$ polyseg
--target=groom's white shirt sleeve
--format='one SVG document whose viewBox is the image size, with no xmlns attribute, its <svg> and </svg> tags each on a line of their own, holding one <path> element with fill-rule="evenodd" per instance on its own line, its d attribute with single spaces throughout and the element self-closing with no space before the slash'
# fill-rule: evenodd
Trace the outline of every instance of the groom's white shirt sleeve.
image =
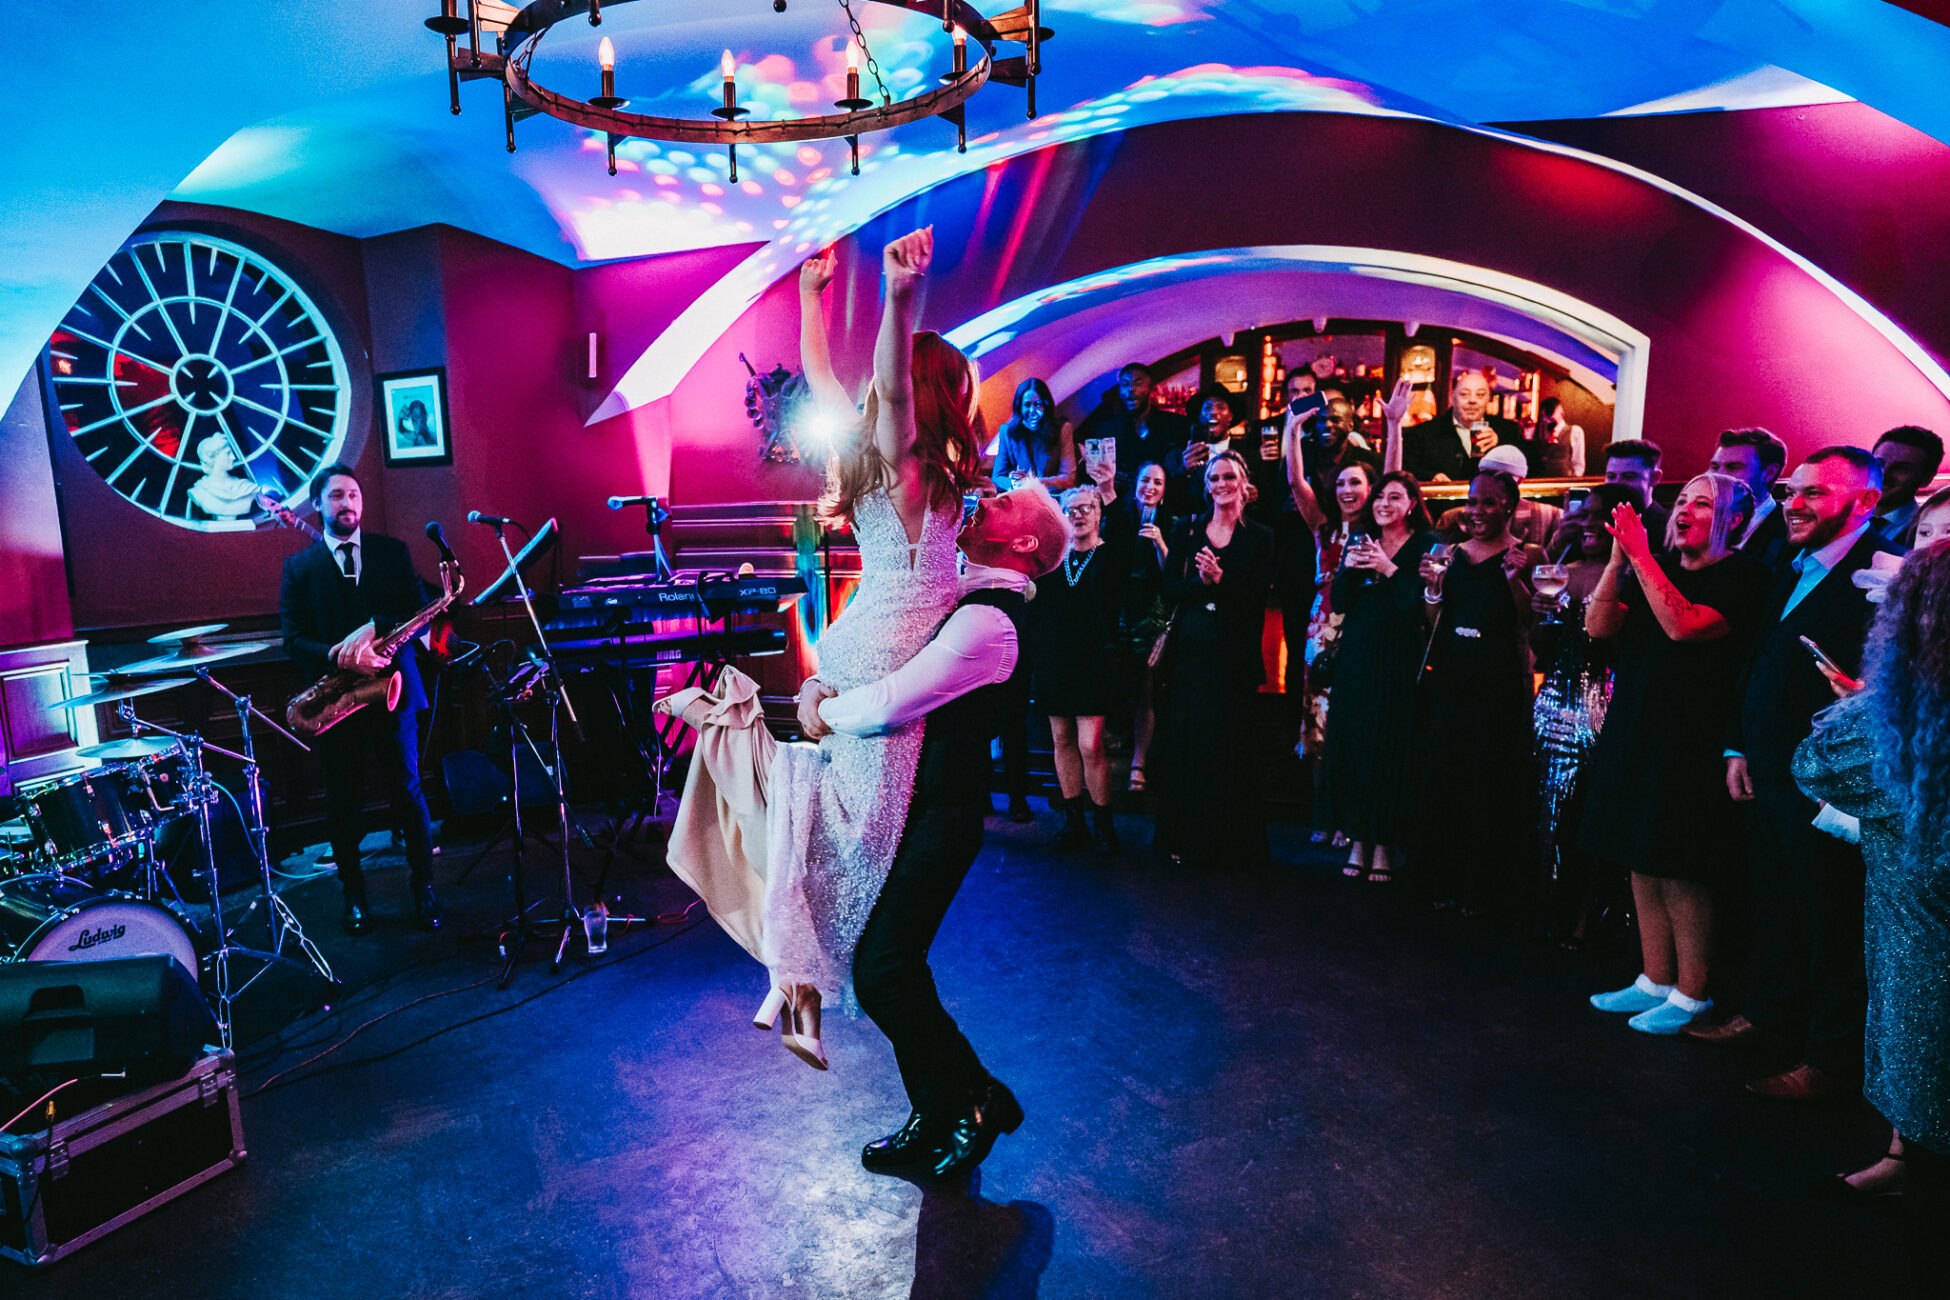
<svg viewBox="0 0 1950 1300">
<path fill-rule="evenodd" d="M 1007 615 L 993 606 L 970 604 L 957 608 L 934 638 L 905 665 L 880 680 L 825 699 L 819 705 L 819 715 L 835 732 L 855 736 L 870 736 L 889 731 L 979 687 L 1008 680 L 1019 656 L 1015 626 Z"/>
</svg>

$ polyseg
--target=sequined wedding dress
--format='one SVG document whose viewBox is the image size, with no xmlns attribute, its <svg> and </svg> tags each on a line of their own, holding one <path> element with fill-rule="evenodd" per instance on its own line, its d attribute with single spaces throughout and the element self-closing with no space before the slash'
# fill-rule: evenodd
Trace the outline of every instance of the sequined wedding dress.
<svg viewBox="0 0 1950 1300">
<path fill-rule="evenodd" d="M 847 982 L 852 957 L 898 847 L 908 811 L 926 719 L 920 718 L 874 738 L 829 735 L 819 742 L 781 745 L 772 760 L 768 794 L 766 883 L 761 947 L 775 987 L 811 983 L 830 1005 Z M 861 584 L 819 641 L 820 679 L 840 691 L 874 682 L 904 665 L 928 642 L 955 605 L 958 573 L 955 542 L 961 512 L 954 505 L 928 511 L 917 542 L 910 543 L 899 512 L 885 489 L 874 489 L 855 502 L 853 528 L 862 563 Z"/>
</svg>

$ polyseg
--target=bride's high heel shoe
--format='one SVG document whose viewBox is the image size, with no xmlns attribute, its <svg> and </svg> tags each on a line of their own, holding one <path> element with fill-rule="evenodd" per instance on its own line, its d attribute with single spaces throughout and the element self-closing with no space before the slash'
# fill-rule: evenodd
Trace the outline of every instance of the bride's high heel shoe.
<svg viewBox="0 0 1950 1300">
<path fill-rule="evenodd" d="M 785 1005 L 787 996 L 785 990 L 775 987 L 770 990 L 761 1006 L 753 1017 L 752 1023 L 754 1028 L 764 1031 L 772 1030 L 780 1011 Z"/>
<path fill-rule="evenodd" d="M 790 1007 L 790 1018 L 782 1037 L 784 1046 L 815 1069 L 826 1070 L 828 1065 L 820 1038 L 820 996 L 816 988 L 810 985 L 794 985 L 786 996 Z"/>
</svg>

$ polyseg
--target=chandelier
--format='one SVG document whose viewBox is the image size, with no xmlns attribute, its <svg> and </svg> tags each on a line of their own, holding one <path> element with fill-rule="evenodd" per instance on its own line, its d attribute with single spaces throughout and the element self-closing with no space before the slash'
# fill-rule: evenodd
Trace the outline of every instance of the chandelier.
<svg viewBox="0 0 1950 1300">
<path fill-rule="evenodd" d="M 460 114 L 459 84 L 462 80 L 497 79 L 502 83 L 506 149 L 515 152 L 515 121 L 539 113 L 605 134 L 609 174 L 615 175 L 617 140 L 635 138 L 725 146 L 729 155 L 729 180 L 738 180 L 737 145 L 845 138 L 851 148 L 853 175 L 859 174 L 859 135 L 940 116 L 957 127 L 957 151 L 966 152 L 965 102 L 991 80 L 1025 88 L 1028 119 L 1036 118 L 1035 77 L 1041 72 L 1040 47 L 1054 32 L 1039 25 L 1040 0 L 1033 0 L 990 19 L 965 0 L 865 0 L 940 18 L 944 32 L 952 35 L 952 66 L 935 87 L 899 100 L 888 90 L 852 8 L 853 0 L 840 0 L 852 33 L 847 48 L 846 97 L 834 103 L 839 112 L 809 117 L 741 122 L 752 110 L 737 103 L 736 64 L 728 49 L 721 62 L 722 103 L 695 117 L 665 117 L 625 112 L 629 100 L 616 94 L 615 56 L 611 41 L 605 36 L 599 51 L 600 93 L 584 99 L 539 84 L 529 71 L 536 51 L 553 26 L 583 13 L 592 27 L 602 22 L 605 0 L 535 0 L 521 9 L 495 0 L 467 0 L 464 17 L 458 0 L 441 0 L 441 12 L 424 25 L 445 38 L 451 113 Z M 998 60 L 995 47 L 1003 41 L 1025 45 L 1026 54 Z M 862 60 L 878 91 L 878 101 L 861 96 Z M 983 53 L 971 66 L 967 50 L 971 40 Z M 484 31 L 493 37 L 493 50 L 482 48 Z M 783 12 L 786 0 L 774 0 L 773 9 Z M 607 0 L 610 7 L 630 0 Z"/>
</svg>

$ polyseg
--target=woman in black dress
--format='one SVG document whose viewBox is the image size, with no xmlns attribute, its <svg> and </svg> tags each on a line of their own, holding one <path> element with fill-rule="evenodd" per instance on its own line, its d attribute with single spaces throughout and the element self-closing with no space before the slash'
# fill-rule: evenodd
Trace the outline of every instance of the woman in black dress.
<svg viewBox="0 0 1950 1300">
<path fill-rule="evenodd" d="M 1736 812 L 1727 793 L 1722 755 L 1725 729 L 1737 704 L 1735 684 L 1772 592 L 1768 569 L 1731 548 L 1754 511 L 1754 498 L 1743 482 L 1713 472 L 1695 477 L 1682 489 L 1669 516 L 1664 557 L 1656 556 L 1637 512 L 1628 503 L 1614 508 L 1609 530 L 1614 540 L 1612 555 L 1586 608 L 1586 628 L 1592 636 L 1618 641 L 1612 702 L 1587 768 L 1587 797 L 1579 847 L 1630 871 L 1642 952 L 1642 971 L 1631 986 L 1590 999 L 1601 1010 L 1636 1013 L 1628 1024 L 1646 1033 L 1675 1034 L 1712 1005 L 1708 997 L 1714 882 L 1739 857 Z"/>
<path fill-rule="evenodd" d="M 1127 560 L 1119 629 L 1124 676 L 1134 709 L 1128 789 L 1135 793 L 1147 790 L 1145 766 L 1155 727 L 1153 672 L 1147 661 L 1170 612 L 1163 591 L 1164 564 L 1168 556 L 1167 534 L 1172 524 L 1163 509 L 1168 477 L 1163 466 L 1151 461 L 1138 468 L 1131 497 L 1119 497 L 1105 512 L 1104 534 L 1108 543 L 1118 544 Z"/>
<path fill-rule="evenodd" d="M 1267 851 L 1261 784 L 1265 768 L 1255 741 L 1258 689 L 1264 678 L 1261 640 L 1274 563 L 1273 530 L 1243 517 L 1250 486 L 1248 465 L 1238 453 L 1226 449 L 1205 462 L 1204 482 L 1211 509 L 1173 527 L 1164 589 L 1175 610 L 1164 664 L 1159 729 L 1151 758 L 1157 784 L 1156 833 L 1159 845 L 1176 860 L 1214 867 L 1248 867 L 1264 863 Z"/>
<path fill-rule="evenodd" d="M 1523 578 L 1544 557 L 1541 548 L 1518 541 L 1511 531 L 1519 494 L 1516 480 L 1506 473 L 1490 469 L 1473 476 L 1464 508 L 1465 539 L 1446 555 L 1434 549 L 1419 564 L 1427 587 L 1424 597 L 1432 628 L 1427 679 L 1427 725 L 1417 747 L 1423 762 L 1417 858 L 1439 909 L 1460 904 L 1466 915 L 1511 911 L 1531 901 L 1522 897 L 1516 883 L 1527 878 L 1535 826 L 1530 663 L 1526 638 L 1532 595 Z"/>
<path fill-rule="evenodd" d="M 1434 541 L 1420 489 L 1412 475 L 1396 472 L 1383 476 L 1368 508 L 1372 520 L 1354 520 L 1356 538 L 1332 580 L 1331 605 L 1342 616 L 1336 681 L 1328 703 L 1315 822 L 1320 829 L 1340 832 L 1354 842 L 1345 874 L 1380 883 L 1391 879 L 1416 812 L 1416 756 L 1411 741 L 1414 691 L 1427 644 L 1419 563 Z"/>
<path fill-rule="evenodd" d="M 1080 848 L 1094 842 L 1099 853 L 1115 853 L 1120 847 L 1112 818 L 1109 762 L 1105 745 L 1104 721 L 1115 695 L 1112 670 L 1126 567 L 1122 548 L 1101 537 L 1102 495 L 1095 486 L 1082 486 L 1064 492 L 1061 502 L 1072 528 L 1073 544 L 1060 569 L 1036 582 L 1036 598 L 1029 604 L 1033 689 L 1037 708 L 1048 717 L 1052 734 L 1054 766 L 1065 808 L 1065 823 L 1054 841 L 1057 848 Z M 1091 810 L 1090 826 L 1085 826 L 1084 808 Z"/>
</svg>

